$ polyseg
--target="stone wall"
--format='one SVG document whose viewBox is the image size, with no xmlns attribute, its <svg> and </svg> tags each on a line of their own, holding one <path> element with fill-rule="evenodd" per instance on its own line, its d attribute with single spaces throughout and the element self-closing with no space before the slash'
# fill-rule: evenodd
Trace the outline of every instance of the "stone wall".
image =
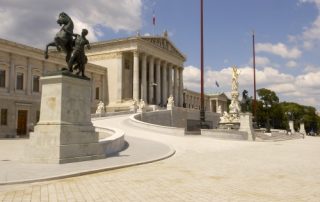
<svg viewBox="0 0 320 202">
<path fill-rule="evenodd" d="M 208 136 L 220 139 L 225 139 L 242 140 L 247 140 L 248 138 L 248 134 L 247 132 L 231 130 L 227 130 L 211 129 L 202 129 L 201 131 L 201 135 Z"/>
<path fill-rule="evenodd" d="M 176 107 L 172 109 L 174 110 L 166 110 L 162 111 L 148 112 L 141 114 L 135 116 L 135 118 L 141 121 L 153 124 L 164 126 L 183 128 L 187 127 L 187 120 L 199 120 L 200 118 L 200 112 L 201 111 L 197 110 L 182 108 L 178 108 Z M 216 128 L 218 124 L 219 120 L 219 115 L 216 113 L 210 112 L 206 112 L 206 121 L 210 121 L 213 123 L 213 127 Z"/>
</svg>

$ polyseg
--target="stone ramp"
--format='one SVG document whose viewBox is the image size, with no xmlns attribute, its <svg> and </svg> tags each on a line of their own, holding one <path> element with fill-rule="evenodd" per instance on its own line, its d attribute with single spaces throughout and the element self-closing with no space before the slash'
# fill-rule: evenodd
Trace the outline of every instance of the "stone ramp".
<svg viewBox="0 0 320 202">
<path fill-rule="evenodd" d="M 22 163 L 17 155 L 23 153 L 21 146 L 22 144 L 26 143 L 26 140 L 18 142 L 13 140 L 0 140 L 0 147 L 1 149 L 3 144 L 5 149 L 9 146 L 4 146 L 10 143 L 11 147 L 11 151 L 16 149 L 16 156 L 12 151 L 10 155 L 0 154 L 0 185 L 33 182 L 39 181 L 59 179 L 63 178 L 83 175 L 98 172 L 110 170 L 149 163 L 167 158 L 173 155 L 176 151 L 171 147 L 158 142 L 130 136 L 126 136 L 126 140 L 128 143 L 127 149 L 104 159 L 95 160 L 63 164 L 51 164 L 29 163 Z"/>
<path fill-rule="evenodd" d="M 271 133 L 271 136 L 264 133 L 257 133 L 256 131 L 255 136 L 256 134 L 256 141 L 270 142 L 279 141 L 284 141 L 288 140 L 301 139 L 303 138 L 303 134 L 299 133 L 294 133 L 290 135 L 285 133 L 279 133 L 275 132 Z"/>
</svg>

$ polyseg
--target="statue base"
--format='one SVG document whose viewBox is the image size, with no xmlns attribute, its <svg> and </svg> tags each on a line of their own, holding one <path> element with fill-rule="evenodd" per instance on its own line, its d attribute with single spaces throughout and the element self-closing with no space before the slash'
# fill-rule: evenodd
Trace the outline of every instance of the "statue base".
<svg viewBox="0 0 320 202">
<path fill-rule="evenodd" d="M 247 132 L 248 136 L 247 135 L 247 140 L 252 141 L 256 140 L 255 139 L 254 131 L 253 129 L 252 118 L 252 114 L 250 113 L 240 113 L 240 126 L 239 131 Z"/>
<path fill-rule="evenodd" d="M 65 163 L 105 158 L 105 154 L 99 144 L 99 138 L 91 122 L 91 113 L 90 109 L 91 99 L 91 87 L 89 79 L 78 78 L 74 76 L 58 73 L 55 75 L 47 76 L 41 78 L 42 86 L 41 104 L 40 115 L 40 119 L 33 132 L 30 136 L 30 141 L 25 150 L 25 161 L 41 163 Z"/>
</svg>

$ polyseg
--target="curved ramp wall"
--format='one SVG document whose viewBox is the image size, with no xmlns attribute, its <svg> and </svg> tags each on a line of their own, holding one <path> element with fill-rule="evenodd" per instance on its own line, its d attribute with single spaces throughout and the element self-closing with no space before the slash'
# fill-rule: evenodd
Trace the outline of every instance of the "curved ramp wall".
<svg viewBox="0 0 320 202">
<path fill-rule="evenodd" d="M 102 150 L 105 154 L 107 156 L 117 153 L 125 149 L 126 148 L 126 144 L 125 137 L 124 139 L 125 134 L 122 130 L 110 128 L 95 127 L 95 131 L 98 132 L 99 136 L 99 144 Z"/>
<path fill-rule="evenodd" d="M 165 110 L 161 111 L 147 112 L 139 114 L 136 116 L 134 116 L 137 120 L 148 123 L 163 126 L 185 128 L 187 127 L 187 120 L 200 120 L 200 111 L 198 110 L 183 108 L 174 107 L 173 110 Z M 213 128 L 216 128 L 218 125 L 220 117 L 219 114 L 211 112 L 206 112 L 206 121 L 211 121 L 213 125 Z"/>
</svg>

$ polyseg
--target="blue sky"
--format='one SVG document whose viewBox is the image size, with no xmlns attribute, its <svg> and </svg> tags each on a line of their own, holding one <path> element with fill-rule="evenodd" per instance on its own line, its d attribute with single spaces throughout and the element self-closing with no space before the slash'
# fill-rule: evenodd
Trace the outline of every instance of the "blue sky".
<svg viewBox="0 0 320 202">
<path fill-rule="evenodd" d="M 252 30 L 255 30 L 256 44 L 257 88 L 265 87 L 275 91 L 282 101 L 293 101 L 301 104 L 314 106 L 320 110 L 320 56 L 320 0 L 204 0 L 205 83 L 205 90 L 209 93 L 224 92 L 228 94 L 231 88 L 231 66 L 236 65 L 240 70 L 240 90 L 247 89 L 252 96 Z M 185 87 L 199 92 L 200 36 L 200 0 L 97 0 L 93 1 L 83 0 L 58 1 L 42 0 L 16 1 L 0 0 L 0 18 L 2 25 L 0 32 L 0 37 L 11 40 L 42 48 L 52 37 L 58 28 L 55 22 L 56 17 L 61 10 L 66 12 L 74 19 L 77 30 L 86 27 L 89 31 L 91 41 L 98 41 L 131 36 L 139 32 L 143 35 L 153 35 L 152 14 L 155 9 L 156 21 L 155 34 L 161 34 L 164 30 L 168 30 L 170 39 L 187 57 L 185 64 L 184 79 Z M 220 88 L 215 87 L 215 81 L 219 82 Z"/>
</svg>

